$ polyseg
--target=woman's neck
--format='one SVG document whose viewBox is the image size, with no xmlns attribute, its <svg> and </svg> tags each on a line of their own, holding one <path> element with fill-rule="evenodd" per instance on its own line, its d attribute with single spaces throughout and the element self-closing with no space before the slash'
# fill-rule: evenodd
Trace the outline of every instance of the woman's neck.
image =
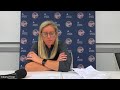
<svg viewBox="0 0 120 90">
<path fill-rule="evenodd" d="M 47 46 L 49 45 L 46 46 L 50 49 L 51 47 L 51 45 Z"/>
</svg>

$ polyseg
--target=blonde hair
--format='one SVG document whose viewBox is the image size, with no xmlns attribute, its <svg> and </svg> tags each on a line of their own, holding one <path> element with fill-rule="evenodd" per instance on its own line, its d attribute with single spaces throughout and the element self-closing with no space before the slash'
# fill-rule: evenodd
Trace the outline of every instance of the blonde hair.
<svg viewBox="0 0 120 90">
<path fill-rule="evenodd" d="M 58 46 L 58 29 L 56 24 L 52 21 L 45 21 L 40 25 L 39 29 L 39 33 L 38 42 L 38 54 L 41 58 L 46 59 L 53 59 L 55 56 L 57 52 Z M 49 26 L 49 25 L 53 26 L 53 27 L 55 30 L 56 35 L 57 35 L 53 48 L 51 52 L 50 57 L 48 57 L 48 55 L 46 47 L 44 41 L 43 43 L 42 35 L 41 34 L 44 27 Z"/>
</svg>

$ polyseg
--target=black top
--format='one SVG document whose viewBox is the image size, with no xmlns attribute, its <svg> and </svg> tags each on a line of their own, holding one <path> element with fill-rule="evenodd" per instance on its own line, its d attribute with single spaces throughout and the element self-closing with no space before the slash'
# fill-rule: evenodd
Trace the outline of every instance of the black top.
<svg viewBox="0 0 120 90">
<path fill-rule="evenodd" d="M 59 61 L 59 67 L 58 71 L 66 72 L 71 70 L 70 69 L 72 59 L 70 53 L 68 53 L 67 49 L 67 45 L 64 43 L 60 41 L 58 43 L 58 49 L 57 53 L 53 59 L 49 59 L 52 60 L 57 60 L 58 57 L 61 52 L 65 52 L 65 53 L 67 56 L 67 60 L 65 61 Z M 34 43 L 31 49 L 31 51 L 35 52 L 38 56 L 38 42 L 37 42 L 35 43 Z M 46 46 L 47 51 L 48 53 L 48 57 L 49 57 L 53 48 L 53 44 L 52 47 L 50 49 Z M 31 59 L 30 61 L 26 60 L 29 61 L 27 63 L 31 62 Z"/>
</svg>

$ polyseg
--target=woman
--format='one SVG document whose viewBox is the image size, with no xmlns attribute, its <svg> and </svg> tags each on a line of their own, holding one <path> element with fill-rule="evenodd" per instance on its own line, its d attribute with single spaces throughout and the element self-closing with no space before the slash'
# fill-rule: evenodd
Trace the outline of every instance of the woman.
<svg viewBox="0 0 120 90">
<path fill-rule="evenodd" d="M 70 70 L 71 62 L 71 57 L 67 50 L 66 44 L 61 42 L 61 41 L 58 40 L 58 29 L 54 22 L 50 21 L 45 21 L 40 25 L 39 32 L 38 42 L 33 45 L 31 51 L 28 53 L 27 58 L 27 59 L 29 63 L 28 62 L 25 66 L 25 69 L 28 71 L 50 71 L 48 70 L 61 71 L 66 72 Z"/>
</svg>

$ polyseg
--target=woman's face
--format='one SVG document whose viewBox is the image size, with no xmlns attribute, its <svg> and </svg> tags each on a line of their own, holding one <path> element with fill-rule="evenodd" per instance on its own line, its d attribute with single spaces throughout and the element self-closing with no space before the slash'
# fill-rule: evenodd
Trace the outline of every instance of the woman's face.
<svg viewBox="0 0 120 90">
<path fill-rule="evenodd" d="M 50 46 L 53 45 L 55 41 L 57 36 L 54 28 L 52 25 L 47 25 L 49 26 L 44 27 L 42 31 L 42 36 L 43 40 L 48 47 L 52 47 Z"/>
</svg>

